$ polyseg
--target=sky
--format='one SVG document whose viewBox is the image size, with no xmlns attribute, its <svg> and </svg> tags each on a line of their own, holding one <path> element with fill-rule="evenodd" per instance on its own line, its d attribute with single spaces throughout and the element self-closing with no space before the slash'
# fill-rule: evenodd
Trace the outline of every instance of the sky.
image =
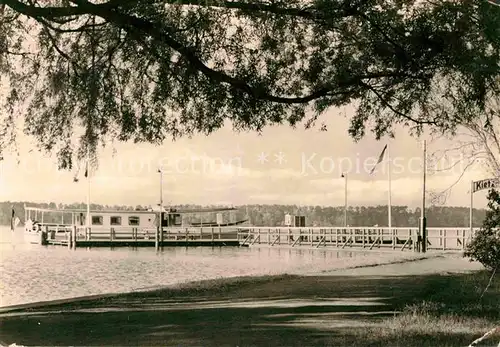
<svg viewBox="0 0 500 347">
<path fill-rule="evenodd" d="M 375 140 L 371 133 L 357 143 L 347 134 L 349 109 L 331 109 L 320 119 L 327 124 L 328 131 L 320 131 L 319 127 L 306 130 L 302 127 L 275 126 L 265 129 L 262 134 L 233 132 L 229 124 L 210 136 L 197 136 L 166 142 L 161 146 L 145 144 L 121 143 L 106 148 L 99 153 L 99 167 L 90 176 L 90 201 L 94 203 L 113 205 L 154 205 L 160 202 L 160 176 L 162 176 L 162 191 L 164 205 L 190 204 L 213 205 L 282 204 L 325 206 L 343 206 L 347 183 L 347 202 L 349 206 L 387 205 L 390 173 L 391 205 L 418 207 L 422 202 L 422 168 L 423 156 L 421 140 L 409 136 L 407 129 L 398 128 L 394 139 Z M 0 165 L 0 201 L 23 201 L 69 203 L 86 202 L 89 189 L 89 181 L 83 177 L 83 169 L 79 174 L 79 182 L 73 183 L 74 172 L 58 171 L 55 159 L 37 151 L 26 136 L 19 139 L 20 156 L 16 157 L 13 153 L 5 153 Z M 471 167 L 463 176 L 446 201 L 447 206 L 470 206 L 469 182 L 490 177 L 479 167 Z M 454 184 L 463 172 L 463 165 L 457 165 L 452 169 L 437 173 L 435 167 L 429 167 L 426 183 L 429 192 L 440 192 Z M 428 140 L 427 152 L 431 153 L 457 145 L 455 140 Z M 474 195 L 474 207 L 486 207 L 486 190 Z M 390 145 L 382 163 L 370 174 L 385 144 Z M 459 158 L 448 158 L 446 163 L 441 163 L 439 168 L 444 168 Z M 340 176 L 346 172 L 347 181 Z M 162 167 L 162 175 L 157 172 Z"/>
</svg>

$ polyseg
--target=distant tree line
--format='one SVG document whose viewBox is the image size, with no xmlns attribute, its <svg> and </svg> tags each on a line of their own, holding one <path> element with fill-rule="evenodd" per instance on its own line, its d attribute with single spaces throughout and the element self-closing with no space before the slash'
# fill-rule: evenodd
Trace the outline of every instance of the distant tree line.
<svg viewBox="0 0 500 347">
<path fill-rule="evenodd" d="M 344 226 L 344 207 L 338 207 L 279 205 L 273 205 L 246 205 L 238 206 L 238 211 L 232 220 L 240 220 L 248 218 L 251 224 L 257 226 L 279 226 L 284 224 L 285 214 L 289 213 L 293 215 L 305 215 L 307 226 Z M 426 209 L 427 223 L 428 227 L 469 227 L 469 207 L 461 207 L 431 206 Z M 347 208 L 348 226 L 388 226 L 388 211 L 387 206 L 381 206 L 355 206 Z M 57 204 L 53 202 L 48 203 L 8 202 L 0 202 L 0 225 L 10 225 L 11 210 L 13 206 L 17 216 L 24 222 L 24 204 L 33 207 L 56 209 L 86 209 L 85 203 Z M 392 206 L 392 227 L 417 227 L 421 212 L 419 208 L 411 209 L 406 206 Z M 91 204 L 91 210 L 128 210 L 145 209 L 148 207 L 139 205 L 135 206 Z M 473 227 L 481 227 L 486 215 L 486 209 L 473 209 Z M 218 206 L 185 205 L 171 206 L 180 209 L 217 207 Z M 201 215 L 190 216 L 189 220 L 198 220 L 207 218 L 215 220 L 214 216 L 208 217 Z M 44 222 L 60 222 L 60 217 L 54 216 L 47 216 Z"/>
</svg>

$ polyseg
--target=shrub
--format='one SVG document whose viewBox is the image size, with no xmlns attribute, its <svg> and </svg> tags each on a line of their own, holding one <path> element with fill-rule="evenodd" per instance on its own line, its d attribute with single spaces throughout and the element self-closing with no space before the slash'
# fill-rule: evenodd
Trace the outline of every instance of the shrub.
<svg viewBox="0 0 500 347">
<path fill-rule="evenodd" d="M 480 262 L 482 264 L 488 269 L 495 271 L 500 267 L 500 194 L 495 190 L 493 189 L 489 191 L 488 198 L 488 210 L 482 228 L 477 232 L 475 236 L 467 246 L 465 251 L 464 256 Z"/>
</svg>

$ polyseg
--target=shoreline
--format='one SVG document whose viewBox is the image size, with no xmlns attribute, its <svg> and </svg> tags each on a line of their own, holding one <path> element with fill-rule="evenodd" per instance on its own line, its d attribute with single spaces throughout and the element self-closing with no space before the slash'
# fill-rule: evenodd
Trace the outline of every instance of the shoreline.
<svg viewBox="0 0 500 347">
<path fill-rule="evenodd" d="M 93 302 L 127 296 L 148 296 L 154 293 L 172 291 L 182 291 L 186 289 L 223 286 L 229 283 L 242 282 L 262 283 L 269 282 L 286 277 L 342 276 L 355 276 L 390 277 L 394 276 L 384 271 L 387 267 L 396 266 L 402 273 L 405 265 L 422 263 L 435 260 L 448 262 L 454 260 L 464 260 L 460 253 L 454 252 L 431 252 L 424 255 L 420 253 L 408 253 L 409 257 L 399 257 L 399 259 L 389 260 L 378 262 L 372 260 L 365 264 L 341 267 L 318 271 L 313 270 L 303 274 L 282 273 L 278 274 L 219 277 L 211 279 L 189 281 L 176 283 L 168 285 L 162 285 L 141 289 L 124 292 L 107 293 L 88 295 L 28 303 L 11 305 L 0 307 L 0 315 L 26 310 L 36 309 L 54 306 Z M 481 270 L 482 266 L 474 266 L 468 270 L 458 266 L 453 269 L 455 273 L 465 273 L 473 271 Z M 432 264 L 435 273 L 443 272 L 436 268 L 437 264 Z M 372 274 L 370 270 L 379 269 L 381 270 L 379 274 Z M 360 269 L 365 274 L 358 274 Z"/>
<path fill-rule="evenodd" d="M 411 259 L 367 265 L 349 269 L 336 269 L 328 273 L 291 274 L 231 277 L 185 282 L 143 291 L 100 295 L 15 306 L 0 311 L 0 344 L 22 346 L 43 345 L 74 346 L 78 345 L 163 346 L 260 346 L 269 345 L 299 347 L 309 346 L 412 347 L 436 346 L 449 347 L 468 344 L 495 326 L 500 318 L 499 306 L 500 281 L 496 279 L 479 307 L 477 301 L 490 276 L 477 265 L 457 255 L 427 254 Z"/>
</svg>

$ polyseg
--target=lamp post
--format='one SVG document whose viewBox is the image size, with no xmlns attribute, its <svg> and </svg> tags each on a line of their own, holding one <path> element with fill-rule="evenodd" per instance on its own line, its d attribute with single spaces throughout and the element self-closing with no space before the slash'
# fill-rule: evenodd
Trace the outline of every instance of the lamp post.
<svg viewBox="0 0 500 347">
<path fill-rule="evenodd" d="M 86 219 L 86 225 L 87 233 L 91 225 L 90 218 L 90 216 L 91 186 L 91 182 L 90 161 L 90 150 L 88 147 L 87 149 L 86 167 L 85 176 L 88 179 L 87 184 L 87 198 Z"/>
<path fill-rule="evenodd" d="M 421 232 L 422 240 L 421 250 L 424 254 L 426 251 L 427 245 L 427 241 L 426 218 L 425 214 L 426 198 L 426 173 L 427 167 L 426 163 L 427 157 L 426 150 L 427 152 L 426 139 L 423 142 L 423 171 L 422 194 L 422 203 L 420 223 Z"/>
<path fill-rule="evenodd" d="M 155 247 L 157 251 L 163 244 L 163 172 L 161 167 L 157 170 L 160 175 L 160 208 L 159 215 L 158 226 L 155 239 Z"/>
<path fill-rule="evenodd" d="M 344 178 L 344 186 L 345 190 L 344 195 L 344 227 L 347 228 L 347 205 L 348 207 L 347 198 L 347 173 L 342 173 L 341 177 Z"/>
<path fill-rule="evenodd" d="M 160 169 L 159 167 L 158 172 L 160 175 L 160 215 L 161 217 L 161 212 L 163 212 L 163 172 L 161 168 Z"/>
</svg>

